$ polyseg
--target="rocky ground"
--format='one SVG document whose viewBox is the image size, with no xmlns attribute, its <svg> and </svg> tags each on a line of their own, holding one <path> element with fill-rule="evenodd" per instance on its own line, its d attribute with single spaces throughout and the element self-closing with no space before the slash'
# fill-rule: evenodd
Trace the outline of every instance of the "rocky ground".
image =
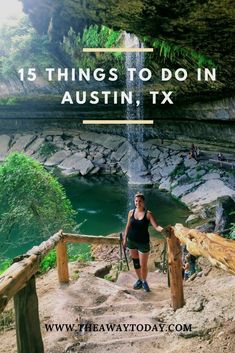
<svg viewBox="0 0 235 353">
<path fill-rule="evenodd" d="M 67 177 L 77 175 L 128 175 L 130 183 L 157 185 L 160 190 L 167 191 L 187 205 L 194 215 L 189 218 L 189 223 L 198 224 L 205 223 L 205 220 L 216 218 L 216 207 L 219 199 L 225 197 L 230 198 L 230 204 L 235 196 L 235 178 L 232 168 L 235 163 L 235 157 L 231 152 L 223 153 L 228 162 L 218 162 L 216 149 L 206 150 L 201 149 L 198 161 L 189 157 L 189 146 L 182 146 L 179 142 L 175 143 L 153 139 L 146 140 L 140 147 L 138 143 L 134 146 L 129 143 L 125 137 L 108 134 L 84 131 L 72 131 L 65 134 L 62 130 L 56 130 L 37 133 L 6 135 L 0 135 L 0 160 L 2 161 L 10 152 L 21 151 L 43 163 L 47 169 L 55 168 L 60 171 L 62 175 Z M 219 229 L 214 220 L 213 225 L 206 231 L 223 231 L 226 227 Z"/>
<path fill-rule="evenodd" d="M 149 272 L 150 293 L 146 293 L 142 290 L 134 291 L 132 287 L 135 277 L 133 271 L 121 272 L 116 283 L 111 282 L 96 276 L 97 272 L 102 273 L 102 268 L 107 268 L 107 263 L 101 262 L 94 262 L 85 264 L 79 263 L 70 264 L 71 284 L 66 287 L 58 287 L 56 270 L 52 270 L 37 279 L 41 323 L 45 352 L 50 353 L 63 353 L 82 352 L 97 353 L 106 351 L 113 352 L 138 353 L 143 351 L 165 353 L 184 353 L 200 351 L 204 353 L 216 352 L 223 352 L 232 353 L 235 342 L 235 277 L 215 268 L 211 269 L 210 265 L 206 262 L 201 260 L 202 274 L 193 281 L 184 282 L 185 306 L 175 312 L 171 309 L 170 300 L 170 291 L 167 285 L 167 278 L 162 272 Z M 14 323 L 11 329 L 7 328 L 0 334 L 1 344 L 1 353 L 16 353 Z M 45 324 L 74 324 L 73 330 L 69 332 L 52 330 L 52 332 L 46 332 Z M 105 328 L 110 324 L 115 324 L 115 330 L 109 333 Z M 184 330 L 184 325 L 191 326 L 191 330 Z M 81 324 L 87 325 L 85 329 L 81 330 Z M 171 328 L 177 328 L 177 331 L 170 332 Z M 99 331 L 93 328 L 98 327 Z M 89 327 L 93 327 L 90 331 Z"/>
</svg>

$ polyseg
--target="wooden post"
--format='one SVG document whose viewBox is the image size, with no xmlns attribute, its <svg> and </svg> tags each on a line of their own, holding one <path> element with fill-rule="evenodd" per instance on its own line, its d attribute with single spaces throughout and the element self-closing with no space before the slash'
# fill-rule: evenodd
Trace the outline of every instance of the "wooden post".
<svg viewBox="0 0 235 353">
<path fill-rule="evenodd" d="M 63 284 L 69 283 L 69 275 L 68 264 L 67 249 L 66 244 L 62 241 L 61 241 L 57 244 L 56 248 L 57 258 L 57 264 L 58 278 L 60 283 Z"/>
<path fill-rule="evenodd" d="M 38 308 L 38 301 L 35 282 L 35 277 L 33 276 L 27 283 L 25 287 L 18 292 L 14 297 L 14 303 L 16 319 L 16 325 L 17 345 L 18 353 L 44 353 L 43 343 L 41 335 L 39 315 Z"/>
<path fill-rule="evenodd" d="M 184 304 L 183 286 L 182 271 L 182 257 L 181 248 L 179 240 L 175 237 L 173 228 L 169 226 L 168 231 L 169 236 L 167 237 L 168 253 L 168 262 L 170 282 L 171 292 L 172 306 L 174 310 L 181 308 Z"/>
</svg>

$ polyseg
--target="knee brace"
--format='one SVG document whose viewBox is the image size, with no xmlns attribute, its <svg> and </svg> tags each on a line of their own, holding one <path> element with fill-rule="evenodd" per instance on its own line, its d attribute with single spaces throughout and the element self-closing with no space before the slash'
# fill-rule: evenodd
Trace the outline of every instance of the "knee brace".
<svg viewBox="0 0 235 353">
<path fill-rule="evenodd" d="M 133 264 L 135 269 L 140 269 L 141 268 L 139 258 L 133 258 L 132 261 L 133 259 Z"/>
</svg>

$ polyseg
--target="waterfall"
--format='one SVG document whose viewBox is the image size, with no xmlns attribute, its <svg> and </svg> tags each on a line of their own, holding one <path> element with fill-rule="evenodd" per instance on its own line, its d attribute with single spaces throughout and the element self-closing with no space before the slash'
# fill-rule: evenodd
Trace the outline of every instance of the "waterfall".
<svg viewBox="0 0 235 353">
<path fill-rule="evenodd" d="M 127 104 L 126 109 L 126 120 L 139 119 L 143 119 L 144 115 L 143 94 L 143 82 L 135 76 L 135 80 L 130 81 L 128 72 L 128 68 L 136 68 L 137 74 L 144 66 L 144 53 L 133 53 L 127 52 L 125 55 L 126 79 L 126 91 L 133 91 L 133 105 Z M 141 154 L 144 133 L 144 129 L 143 125 L 127 125 L 127 134 L 128 140 L 137 150 Z M 143 48 L 143 45 L 135 35 L 124 32 L 124 44 L 126 48 Z"/>
<path fill-rule="evenodd" d="M 133 200 L 134 194 L 138 191 L 143 191 L 143 184 L 149 184 L 150 182 L 147 169 L 146 168 L 143 161 L 144 125 L 127 125 L 127 131 L 126 131 L 128 143 L 127 156 L 127 174 L 129 178 L 129 184 L 133 185 L 128 188 L 128 209 L 133 208 Z M 138 74 L 140 70 L 144 67 L 144 52 L 136 53 L 126 52 L 125 56 L 126 78 L 126 91 L 130 91 L 133 92 L 133 104 L 126 104 L 126 120 L 139 119 L 143 120 L 144 116 L 143 82 L 143 81 L 139 79 Z M 124 46 L 127 48 L 143 48 L 143 45 L 135 35 L 124 32 Z M 129 75 L 128 68 L 135 68 L 136 70 L 135 78 L 132 82 Z M 138 184 L 138 187 L 132 186 Z"/>
</svg>

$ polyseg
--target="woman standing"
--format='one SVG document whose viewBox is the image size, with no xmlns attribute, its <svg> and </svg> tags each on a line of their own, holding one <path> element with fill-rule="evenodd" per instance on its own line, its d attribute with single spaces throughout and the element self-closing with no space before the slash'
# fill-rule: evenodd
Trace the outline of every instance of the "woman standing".
<svg viewBox="0 0 235 353">
<path fill-rule="evenodd" d="M 137 289 L 143 288 L 147 292 L 151 291 L 146 280 L 148 271 L 147 265 L 150 249 L 150 242 L 148 228 L 150 222 L 156 231 L 161 232 L 165 229 L 158 225 L 151 211 L 146 210 L 144 202 L 145 199 L 143 193 L 137 193 L 134 198 L 135 209 L 129 211 L 127 223 L 124 234 L 123 243 L 124 247 L 128 246 L 132 258 L 135 271 L 138 279 L 132 288 Z"/>
</svg>

